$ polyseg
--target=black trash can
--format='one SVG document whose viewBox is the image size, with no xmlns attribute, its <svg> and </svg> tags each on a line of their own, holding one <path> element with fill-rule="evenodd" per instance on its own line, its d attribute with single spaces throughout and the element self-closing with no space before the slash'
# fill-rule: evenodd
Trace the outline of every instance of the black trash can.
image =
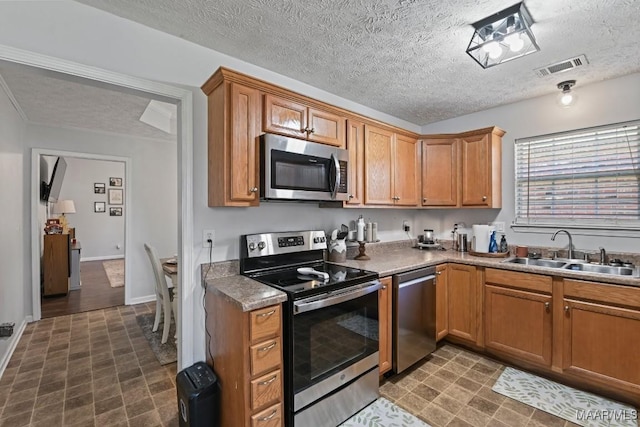
<svg viewBox="0 0 640 427">
<path fill-rule="evenodd" d="M 220 409 L 220 387 L 215 374 L 211 368 L 204 362 L 198 362 L 193 365 L 179 372 L 176 377 L 179 419 L 179 423 L 180 427 L 220 427 L 219 415 Z"/>
</svg>

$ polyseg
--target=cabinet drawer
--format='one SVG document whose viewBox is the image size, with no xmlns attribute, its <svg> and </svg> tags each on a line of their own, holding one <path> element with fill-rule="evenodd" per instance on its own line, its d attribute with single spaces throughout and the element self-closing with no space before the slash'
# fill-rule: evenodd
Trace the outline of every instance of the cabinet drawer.
<svg viewBox="0 0 640 427">
<path fill-rule="evenodd" d="M 252 342 L 265 339 L 271 337 L 280 335 L 281 317 L 281 311 L 280 306 L 271 306 L 265 308 L 253 311 L 250 314 L 250 338 Z"/>
<path fill-rule="evenodd" d="M 283 425 L 282 412 L 282 408 L 281 404 L 277 404 L 262 411 L 256 414 L 251 417 L 251 427 L 277 427 Z"/>
<path fill-rule="evenodd" d="M 550 294 L 552 290 L 552 279 L 550 276 L 546 276 L 535 274 L 517 272 L 504 270 L 492 269 L 486 269 L 485 276 L 485 283 L 497 284 L 509 287 L 518 288 L 541 292 Z"/>
<path fill-rule="evenodd" d="M 281 400 L 282 392 L 282 381 L 281 370 L 277 370 L 251 381 L 251 407 L 253 411 L 269 404 L 273 404 L 278 402 Z"/>
<path fill-rule="evenodd" d="M 259 343 L 250 347 L 251 361 L 251 376 L 257 375 L 280 366 L 281 362 L 281 341 L 279 337 L 277 338 Z"/>
<path fill-rule="evenodd" d="M 564 279 L 564 295 L 570 297 L 631 307 L 635 309 L 640 309 L 640 288 L 636 287 L 607 284 L 577 280 L 568 279 Z"/>
</svg>

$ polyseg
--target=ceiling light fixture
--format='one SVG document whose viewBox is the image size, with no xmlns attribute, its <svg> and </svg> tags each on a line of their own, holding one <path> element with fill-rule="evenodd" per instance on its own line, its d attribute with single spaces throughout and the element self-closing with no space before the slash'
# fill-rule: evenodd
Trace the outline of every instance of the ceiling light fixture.
<svg viewBox="0 0 640 427">
<path fill-rule="evenodd" d="M 562 107 L 566 108 L 571 106 L 576 103 L 577 98 L 574 92 L 570 89 L 576 84 L 576 80 L 569 80 L 567 81 L 563 81 L 556 86 L 562 91 L 557 98 L 558 104 Z"/>
<path fill-rule="evenodd" d="M 475 31 L 466 52 L 485 69 L 538 51 L 539 49 L 531 29 L 533 21 L 523 2 L 521 2 L 473 24 Z"/>
</svg>

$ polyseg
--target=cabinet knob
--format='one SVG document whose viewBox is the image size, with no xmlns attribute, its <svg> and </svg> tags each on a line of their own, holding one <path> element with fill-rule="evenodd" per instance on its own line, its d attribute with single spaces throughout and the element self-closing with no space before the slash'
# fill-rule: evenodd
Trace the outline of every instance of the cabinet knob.
<svg viewBox="0 0 640 427">
<path fill-rule="evenodd" d="M 353 199 L 355 197 L 351 194 L 349 194 L 348 198 L 351 199 Z"/>
<path fill-rule="evenodd" d="M 564 308 L 565 313 L 569 313 L 570 309 L 570 308 L 567 304 Z"/>
<path fill-rule="evenodd" d="M 434 274 L 439 275 L 443 274 L 442 273 L 441 271 L 438 271 Z"/>
<path fill-rule="evenodd" d="M 423 203 L 426 203 L 428 201 L 426 200 L 428 199 L 424 198 L 422 199 Z"/>
<path fill-rule="evenodd" d="M 544 303 L 545 309 L 548 313 L 550 310 L 550 303 L 548 302 L 546 302 Z"/>
<path fill-rule="evenodd" d="M 301 131 L 307 133 L 307 137 L 308 136 L 311 134 L 315 133 L 315 128 L 308 128 L 306 125 L 305 128 Z"/>
<path fill-rule="evenodd" d="M 313 128 L 312 128 L 307 132 L 310 134 L 311 134 L 315 133 L 315 129 Z"/>
<path fill-rule="evenodd" d="M 386 290 L 387 286 L 386 285 L 382 285 L 382 290 Z"/>
<path fill-rule="evenodd" d="M 486 201 L 487 200 L 487 196 L 483 196 L 482 199 L 482 201 Z"/>
<path fill-rule="evenodd" d="M 256 193 L 258 190 L 258 188 L 256 187 L 254 187 L 249 190 L 251 193 Z"/>
</svg>

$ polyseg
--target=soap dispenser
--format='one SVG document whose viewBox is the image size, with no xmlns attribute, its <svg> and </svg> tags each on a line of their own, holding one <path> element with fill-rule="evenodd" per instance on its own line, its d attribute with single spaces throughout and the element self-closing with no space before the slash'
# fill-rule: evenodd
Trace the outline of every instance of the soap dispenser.
<svg viewBox="0 0 640 427">
<path fill-rule="evenodd" d="M 360 215 L 358 219 L 356 224 L 357 232 L 357 241 L 362 243 L 365 239 L 365 223 L 362 215 Z"/>
<path fill-rule="evenodd" d="M 499 252 L 503 253 L 507 253 L 508 251 L 508 246 L 506 238 L 504 234 L 502 234 L 499 246 Z"/>
</svg>

